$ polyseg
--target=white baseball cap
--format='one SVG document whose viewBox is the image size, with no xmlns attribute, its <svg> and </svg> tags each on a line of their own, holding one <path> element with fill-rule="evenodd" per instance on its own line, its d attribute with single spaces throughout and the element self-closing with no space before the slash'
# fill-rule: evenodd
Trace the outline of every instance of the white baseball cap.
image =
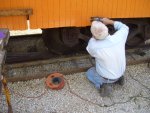
<svg viewBox="0 0 150 113">
<path fill-rule="evenodd" d="M 107 37 L 108 35 L 108 29 L 106 25 L 99 21 L 93 21 L 91 25 L 91 32 L 95 39 L 103 39 Z"/>
</svg>

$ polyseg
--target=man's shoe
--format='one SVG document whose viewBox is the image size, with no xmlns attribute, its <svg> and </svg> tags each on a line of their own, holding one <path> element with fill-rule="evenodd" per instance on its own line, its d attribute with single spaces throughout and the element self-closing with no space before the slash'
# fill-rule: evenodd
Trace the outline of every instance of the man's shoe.
<svg viewBox="0 0 150 113">
<path fill-rule="evenodd" d="M 111 92 L 112 92 L 112 88 L 111 84 L 103 84 L 100 89 L 100 94 L 102 97 L 106 97 L 110 96 Z"/>
<path fill-rule="evenodd" d="M 122 86 L 124 85 L 124 76 L 123 76 L 121 77 L 120 77 L 118 81 L 115 82 L 115 84 L 118 84 Z"/>
</svg>

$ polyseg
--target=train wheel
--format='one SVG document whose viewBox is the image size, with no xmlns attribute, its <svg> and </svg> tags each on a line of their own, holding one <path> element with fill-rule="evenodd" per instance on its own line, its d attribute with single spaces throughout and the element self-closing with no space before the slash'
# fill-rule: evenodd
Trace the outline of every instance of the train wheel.
<svg viewBox="0 0 150 113">
<path fill-rule="evenodd" d="M 128 47 L 134 47 L 144 44 L 144 25 L 139 23 L 133 23 L 135 22 L 131 23 L 127 23 L 127 24 L 129 27 L 129 33 L 126 45 Z"/>
<path fill-rule="evenodd" d="M 81 49 L 82 46 L 81 45 L 79 40 L 81 35 L 80 36 L 80 32 L 79 28 L 73 27 L 69 27 L 71 28 L 57 28 L 47 29 L 43 29 L 42 36 L 43 39 L 45 44 L 50 52 L 57 54 L 69 54 L 77 51 Z"/>
</svg>

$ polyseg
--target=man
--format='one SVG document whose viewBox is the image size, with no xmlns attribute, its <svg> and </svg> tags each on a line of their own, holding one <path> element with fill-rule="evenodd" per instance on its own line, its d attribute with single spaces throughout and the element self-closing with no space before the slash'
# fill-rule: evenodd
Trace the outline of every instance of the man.
<svg viewBox="0 0 150 113">
<path fill-rule="evenodd" d="M 101 91 L 101 96 L 106 96 L 110 95 L 111 89 L 110 85 L 108 84 L 117 82 L 121 84 L 123 81 L 123 75 L 125 71 L 126 66 L 125 49 L 125 45 L 127 38 L 129 30 L 129 28 L 124 24 L 118 21 L 114 21 L 107 18 L 104 18 L 99 21 L 93 21 L 91 27 L 92 38 L 89 40 L 87 48 L 86 48 L 88 52 L 91 56 L 95 58 L 95 62 L 96 66 L 89 69 L 86 74 L 88 79 L 93 83 L 94 83 L 95 87 Z M 106 25 L 113 25 L 116 31 L 113 35 L 111 35 L 108 33 L 108 29 Z"/>
</svg>

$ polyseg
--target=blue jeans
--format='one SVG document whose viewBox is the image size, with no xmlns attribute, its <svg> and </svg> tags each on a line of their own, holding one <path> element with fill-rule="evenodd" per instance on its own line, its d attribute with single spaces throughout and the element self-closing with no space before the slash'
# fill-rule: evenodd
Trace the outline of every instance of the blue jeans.
<svg viewBox="0 0 150 113">
<path fill-rule="evenodd" d="M 89 69 L 88 70 L 86 73 L 87 78 L 94 84 L 97 89 L 101 89 L 99 88 L 105 83 L 113 83 L 117 81 L 118 79 L 111 81 L 113 80 L 107 80 L 105 79 L 97 73 L 95 67 L 92 67 Z"/>
</svg>

